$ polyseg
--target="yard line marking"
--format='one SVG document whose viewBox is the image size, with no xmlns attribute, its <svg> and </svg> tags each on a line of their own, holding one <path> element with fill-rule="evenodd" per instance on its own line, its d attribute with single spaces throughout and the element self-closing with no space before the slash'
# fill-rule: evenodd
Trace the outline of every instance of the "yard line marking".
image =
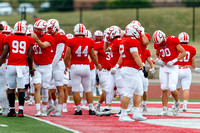
<svg viewBox="0 0 200 133">
<path fill-rule="evenodd" d="M 24 114 L 25 116 L 35 119 L 39 121 L 41 121 L 54 126 L 61 128 L 65 130 L 72 131 L 74 133 L 82 133 L 76 130 L 71 129 L 67 127 L 53 123 L 49 121 L 41 119 L 37 117 L 35 117 L 28 115 Z"/>
<path fill-rule="evenodd" d="M 8 127 L 8 125 L 2 124 L 0 124 L 0 127 Z"/>
</svg>

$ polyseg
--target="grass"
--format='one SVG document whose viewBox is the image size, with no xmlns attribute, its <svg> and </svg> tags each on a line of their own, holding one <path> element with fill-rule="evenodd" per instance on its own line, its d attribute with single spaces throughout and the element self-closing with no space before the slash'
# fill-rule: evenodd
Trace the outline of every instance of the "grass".
<svg viewBox="0 0 200 133">
<path fill-rule="evenodd" d="M 58 133 L 71 133 L 71 131 L 67 131 L 63 129 L 59 128 L 49 124 L 44 123 L 34 119 L 27 117 L 20 118 L 18 117 L 8 117 L 0 116 L 0 124 L 8 125 L 8 127 L 1 127 L 0 125 L 0 132 L 3 133 L 28 133 L 26 132 L 31 133 L 51 133 L 49 132 Z"/>
</svg>

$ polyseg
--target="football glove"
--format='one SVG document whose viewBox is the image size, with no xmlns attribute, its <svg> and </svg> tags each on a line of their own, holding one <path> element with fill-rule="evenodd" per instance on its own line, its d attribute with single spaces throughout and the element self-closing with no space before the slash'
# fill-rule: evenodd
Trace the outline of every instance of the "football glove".
<svg viewBox="0 0 200 133">
<path fill-rule="evenodd" d="M 162 59 L 157 58 L 155 63 L 161 66 L 162 68 L 165 64 L 166 63 L 161 60 Z"/>
<path fill-rule="evenodd" d="M 176 58 L 173 60 L 168 62 L 166 65 L 170 67 L 174 65 L 174 63 L 175 63 L 179 60 Z"/>
</svg>

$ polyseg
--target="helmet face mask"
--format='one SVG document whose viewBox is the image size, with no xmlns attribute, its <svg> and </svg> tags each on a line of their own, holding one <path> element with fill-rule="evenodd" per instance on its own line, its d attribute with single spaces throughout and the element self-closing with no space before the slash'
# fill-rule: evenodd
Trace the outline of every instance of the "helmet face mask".
<svg viewBox="0 0 200 133">
<path fill-rule="evenodd" d="M 102 41 L 104 35 L 103 35 L 102 31 L 98 30 L 97 29 L 94 33 L 95 39 L 95 41 Z"/>
<path fill-rule="evenodd" d="M 51 19 L 47 21 L 47 26 L 48 32 L 49 34 L 53 34 L 58 31 L 60 27 L 59 26 L 59 22 L 55 19 Z"/>
</svg>

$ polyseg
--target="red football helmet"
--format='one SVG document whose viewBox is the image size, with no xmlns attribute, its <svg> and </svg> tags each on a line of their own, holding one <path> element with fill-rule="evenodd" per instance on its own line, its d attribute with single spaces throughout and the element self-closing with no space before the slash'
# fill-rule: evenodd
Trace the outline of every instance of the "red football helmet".
<svg viewBox="0 0 200 133">
<path fill-rule="evenodd" d="M 135 24 L 128 24 L 125 29 L 125 34 L 128 36 L 132 36 L 136 38 L 140 38 L 140 26 Z"/>
<path fill-rule="evenodd" d="M 34 32 L 35 34 L 36 32 L 36 35 L 40 37 L 44 35 L 46 33 L 47 27 L 47 22 L 43 20 L 39 20 L 37 21 L 36 21 L 33 28 Z"/>
<path fill-rule="evenodd" d="M 134 20 L 129 24 L 135 24 L 141 26 L 141 23 L 139 21 L 135 20 Z"/>
<path fill-rule="evenodd" d="M 160 45 L 164 43 L 166 41 L 166 37 L 165 33 L 160 30 L 158 30 L 154 32 L 153 36 L 153 40 L 154 44 Z"/>
<path fill-rule="evenodd" d="M 109 32 L 108 30 L 110 37 L 110 39 L 113 39 L 118 36 L 121 36 L 121 28 L 117 26 L 112 26 L 109 28 Z"/>
<path fill-rule="evenodd" d="M 28 36 L 32 35 L 30 34 L 33 33 L 33 29 L 27 29 L 26 35 Z"/>
</svg>

